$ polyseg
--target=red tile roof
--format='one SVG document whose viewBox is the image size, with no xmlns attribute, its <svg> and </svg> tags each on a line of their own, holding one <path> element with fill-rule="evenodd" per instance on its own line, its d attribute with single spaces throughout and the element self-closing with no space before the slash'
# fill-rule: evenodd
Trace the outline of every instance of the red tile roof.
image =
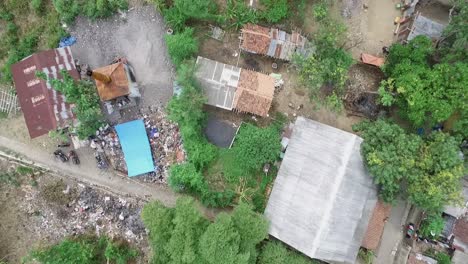
<svg viewBox="0 0 468 264">
<path fill-rule="evenodd" d="M 368 249 L 373 250 L 377 249 L 382 235 L 386 219 L 390 216 L 391 206 L 379 200 L 376 204 L 371 218 L 369 222 L 367 230 L 361 246 Z"/>
<path fill-rule="evenodd" d="M 468 216 L 466 216 L 458 219 L 455 223 L 453 233 L 456 239 L 461 241 L 466 244 L 468 244 Z"/>
</svg>

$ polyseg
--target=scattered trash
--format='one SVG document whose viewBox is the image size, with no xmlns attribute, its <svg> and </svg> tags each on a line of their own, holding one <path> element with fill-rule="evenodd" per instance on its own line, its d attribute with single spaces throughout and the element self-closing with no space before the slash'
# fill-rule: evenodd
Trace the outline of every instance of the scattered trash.
<svg viewBox="0 0 468 264">
<path fill-rule="evenodd" d="M 76 38 L 72 36 L 67 36 L 69 37 L 64 37 L 60 39 L 59 46 L 60 47 L 72 46 L 72 45 L 76 43 Z"/>
</svg>

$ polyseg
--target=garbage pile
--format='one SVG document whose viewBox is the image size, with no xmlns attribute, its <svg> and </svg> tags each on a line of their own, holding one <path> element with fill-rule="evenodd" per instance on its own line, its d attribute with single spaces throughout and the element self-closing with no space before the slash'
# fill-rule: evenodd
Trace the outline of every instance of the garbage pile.
<svg viewBox="0 0 468 264">
<path fill-rule="evenodd" d="M 58 240 L 65 236 L 72 235 L 78 235 L 93 232 L 97 235 L 106 235 L 112 237 L 120 237 L 138 244 L 146 242 L 145 238 L 146 234 L 144 225 L 140 217 L 143 203 L 130 198 L 125 199 L 107 194 L 79 183 L 76 185 L 67 185 L 57 191 L 70 196 L 70 201 L 64 204 L 60 203 L 54 204 L 45 200 L 43 194 L 36 188 L 29 186 L 24 186 L 25 200 L 24 204 L 19 206 L 19 210 L 27 212 L 31 217 L 31 228 L 42 237 L 48 237 L 51 241 Z"/>
<path fill-rule="evenodd" d="M 155 171 L 135 177 L 145 182 L 167 184 L 168 168 L 175 163 L 181 163 L 186 159 L 178 126 L 169 120 L 162 108 L 157 107 L 141 117 L 143 119 L 150 144 L 154 163 Z M 114 128 L 108 125 L 106 125 L 98 129 L 95 135 L 92 139 L 90 145 L 101 158 L 102 162 L 109 160 L 109 162 L 115 170 L 127 174 L 127 168 L 119 139 Z M 106 167 L 102 165 L 99 167 Z"/>
<path fill-rule="evenodd" d="M 150 113 L 143 115 L 143 119 L 152 151 L 154 163 L 155 163 L 155 172 L 136 177 L 146 182 L 154 182 L 166 184 L 168 175 L 168 168 L 175 163 L 180 163 L 184 161 L 186 157 L 183 147 L 179 129 L 177 125 L 169 120 L 162 108 L 158 107 L 151 109 Z"/>
</svg>

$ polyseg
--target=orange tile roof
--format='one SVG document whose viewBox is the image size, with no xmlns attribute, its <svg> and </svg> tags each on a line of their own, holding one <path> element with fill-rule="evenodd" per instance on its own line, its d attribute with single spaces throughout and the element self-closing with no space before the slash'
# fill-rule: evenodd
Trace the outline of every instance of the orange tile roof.
<svg viewBox="0 0 468 264">
<path fill-rule="evenodd" d="M 385 223 L 385 220 L 389 217 L 391 209 L 391 205 L 386 204 L 378 199 L 371 218 L 369 221 L 368 227 L 361 246 L 367 249 L 374 250 L 378 247 L 383 231 Z"/>
<path fill-rule="evenodd" d="M 120 62 L 103 67 L 94 70 L 94 72 L 98 72 L 110 76 L 112 82 L 108 83 L 105 83 L 98 80 L 95 80 L 98 92 L 99 95 L 102 101 L 106 101 L 114 99 L 118 97 L 128 95 L 129 93 L 129 85 L 125 68 L 123 63 Z"/>
<path fill-rule="evenodd" d="M 458 219 L 455 223 L 453 233 L 456 239 L 460 240 L 461 241 L 466 244 L 468 244 L 468 216 L 466 216 Z"/>
<path fill-rule="evenodd" d="M 274 92 L 274 78 L 264 74 L 252 71 L 242 69 L 240 75 L 239 82 L 234 97 L 233 109 L 234 107 L 237 111 L 252 113 L 261 116 L 265 116 L 267 115 L 272 103 Z"/>
<path fill-rule="evenodd" d="M 247 24 L 241 29 L 242 35 L 242 41 L 241 48 L 246 50 L 250 52 L 261 54 L 267 54 L 270 44 L 271 40 L 270 33 L 270 29 L 257 25 L 251 24 Z"/>
</svg>

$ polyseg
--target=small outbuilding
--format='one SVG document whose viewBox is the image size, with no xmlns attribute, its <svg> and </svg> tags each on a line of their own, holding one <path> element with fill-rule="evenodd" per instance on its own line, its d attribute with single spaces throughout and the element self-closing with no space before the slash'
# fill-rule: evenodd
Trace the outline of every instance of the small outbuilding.
<svg viewBox="0 0 468 264">
<path fill-rule="evenodd" d="M 128 95 L 130 92 L 129 87 L 129 83 L 126 72 L 124 64 L 121 62 L 116 63 L 99 68 L 92 71 L 95 80 L 98 93 L 102 101 L 106 101 L 114 99 L 119 97 Z"/>
<path fill-rule="evenodd" d="M 202 57 L 198 57 L 197 62 L 198 68 L 196 76 L 201 85 L 208 99 L 207 104 L 228 110 L 232 110 L 254 114 L 260 116 L 266 116 L 272 104 L 275 88 L 275 78 L 261 73 L 243 69 L 238 67 L 229 65 Z"/>
<path fill-rule="evenodd" d="M 248 52 L 267 56 L 287 61 L 290 61 L 296 52 L 303 53 L 306 51 L 307 39 L 299 33 L 294 31 L 290 34 L 276 28 L 268 28 L 252 24 L 246 24 L 241 30 L 241 49 Z"/>
<path fill-rule="evenodd" d="M 276 179 L 264 214 L 270 222 L 269 234 L 310 257 L 332 263 L 355 263 L 358 252 L 366 232 L 372 213 L 377 201 L 377 190 L 363 163 L 360 152 L 361 138 L 351 133 L 299 116 L 296 121 L 281 165 Z"/>
<path fill-rule="evenodd" d="M 49 82 L 41 79 L 36 76 L 36 72 L 43 72 L 48 78 L 61 79 L 60 70 L 66 70 L 74 79 L 79 79 L 79 74 L 75 66 L 74 60 L 70 47 L 64 47 L 35 53 L 12 65 L 12 74 L 14 83 L 20 104 L 29 133 L 31 138 L 35 138 L 48 133 L 50 131 L 66 127 L 72 123 L 75 117 L 71 110 L 72 106 L 66 102 L 65 96 L 53 88 Z"/>
</svg>

